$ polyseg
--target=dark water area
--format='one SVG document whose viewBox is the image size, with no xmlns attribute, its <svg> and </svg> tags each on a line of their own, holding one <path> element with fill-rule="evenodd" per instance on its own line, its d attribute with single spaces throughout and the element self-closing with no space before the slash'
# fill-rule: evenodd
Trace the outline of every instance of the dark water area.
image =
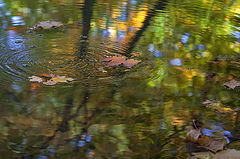
<svg viewBox="0 0 240 159">
<path fill-rule="evenodd" d="M 234 137 L 239 138 L 240 125 L 239 112 L 226 112 L 240 107 L 239 88 L 231 89 L 222 85 L 233 79 L 240 81 L 240 55 L 240 5 L 238 0 L 161 0 L 33 0 L 0 0 L 0 158 L 47 159 L 73 159 L 77 158 L 116 159 L 131 159 L 188 158 L 193 151 L 185 139 L 187 131 L 185 127 L 191 125 L 193 120 L 202 121 L 209 129 L 228 130 Z M 63 76 L 74 78 L 74 81 L 61 83 L 50 86 L 28 80 L 30 76 L 42 76 L 48 74 Z M 122 54 L 127 58 L 142 61 L 130 68 L 123 65 L 109 67 L 109 63 L 101 59 Z M 61 29 L 54 28 L 36 31 L 30 29 L 41 21 L 58 21 L 64 25 Z M 221 108 L 208 108 L 202 103 L 207 100 L 223 104 Z M 240 150 L 240 145 L 231 147 Z"/>
</svg>

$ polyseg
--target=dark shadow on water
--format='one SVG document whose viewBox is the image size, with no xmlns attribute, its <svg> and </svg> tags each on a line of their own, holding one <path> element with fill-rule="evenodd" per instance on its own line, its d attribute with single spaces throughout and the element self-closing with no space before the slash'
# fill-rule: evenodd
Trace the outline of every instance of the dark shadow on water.
<svg viewBox="0 0 240 159">
<path fill-rule="evenodd" d="M 80 40 L 78 44 L 78 50 L 76 54 L 77 55 L 77 59 L 84 59 L 87 54 L 87 50 L 89 37 L 89 33 L 91 28 L 90 24 L 91 22 L 93 10 L 93 6 L 95 2 L 95 0 L 85 0 L 84 2 L 84 6 L 82 12 L 83 17 L 82 18 L 83 24 L 82 35 L 80 36 Z"/>
</svg>

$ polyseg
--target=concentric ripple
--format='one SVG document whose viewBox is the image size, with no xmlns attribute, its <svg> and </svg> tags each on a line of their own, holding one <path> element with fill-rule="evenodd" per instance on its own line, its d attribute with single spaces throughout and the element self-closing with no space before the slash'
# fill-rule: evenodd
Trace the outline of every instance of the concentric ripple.
<svg viewBox="0 0 240 159">
<path fill-rule="evenodd" d="M 36 64 L 38 65 L 37 68 L 38 67 L 47 63 L 45 60 L 36 59 L 38 58 L 36 57 L 32 57 L 29 53 L 28 51 L 17 51 L 15 52 L 0 54 L 0 68 L 2 73 L 6 74 L 6 76 L 9 76 L 19 78 L 24 78 L 27 76 L 28 76 L 34 72 L 35 72 L 36 66 Z"/>
</svg>

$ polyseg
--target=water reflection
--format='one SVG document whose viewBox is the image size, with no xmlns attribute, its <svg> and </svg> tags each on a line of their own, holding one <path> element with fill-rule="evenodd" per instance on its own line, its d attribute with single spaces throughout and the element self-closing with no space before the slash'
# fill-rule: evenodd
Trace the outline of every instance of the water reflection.
<svg viewBox="0 0 240 159">
<path fill-rule="evenodd" d="M 185 128 L 193 118 L 222 129 L 205 128 L 203 132 L 207 134 L 224 130 L 225 133 L 234 135 L 239 129 L 239 114 L 220 114 L 212 110 L 203 107 L 202 102 L 207 99 L 219 101 L 234 108 L 239 106 L 239 91 L 227 89 L 222 86 L 223 81 L 239 78 L 238 65 L 228 65 L 225 61 L 233 61 L 239 52 L 238 23 L 238 2 L 201 1 L 197 3 L 190 1 L 137 1 L 133 0 L 111 1 L 94 0 L 84 1 L 36 1 L 6 0 L 0 2 L 1 37 L 0 50 L 0 89 L 1 120 L 0 125 L 0 154 L 9 158 L 142 158 L 187 158 L 189 154 L 184 139 Z M 42 76 L 47 74 L 62 75 L 78 79 L 71 83 L 61 83 L 54 86 L 46 86 L 41 83 L 32 83 L 26 79 L 32 75 Z M 108 67 L 101 61 L 104 57 L 122 55 L 142 61 L 130 69 L 123 66 Z M 65 27 L 63 31 L 43 31 L 29 33 L 27 28 L 45 20 L 55 20 L 64 23 Z"/>
</svg>

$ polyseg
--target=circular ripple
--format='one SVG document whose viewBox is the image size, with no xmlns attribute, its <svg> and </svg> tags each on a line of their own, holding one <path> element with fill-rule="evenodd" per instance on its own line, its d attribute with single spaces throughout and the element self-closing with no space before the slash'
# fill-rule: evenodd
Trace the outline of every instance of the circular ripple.
<svg viewBox="0 0 240 159">
<path fill-rule="evenodd" d="M 17 51 L 19 52 L 5 53 L 0 55 L 0 67 L 5 75 L 18 78 L 24 78 L 29 75 L 36 71 L 35 68 L 36 64 L 40 66 L 46 63 L 46 61 L 44 61 L 40 60 L 35 57 L 35 59 L 26 51 Z"/>
</svg>

